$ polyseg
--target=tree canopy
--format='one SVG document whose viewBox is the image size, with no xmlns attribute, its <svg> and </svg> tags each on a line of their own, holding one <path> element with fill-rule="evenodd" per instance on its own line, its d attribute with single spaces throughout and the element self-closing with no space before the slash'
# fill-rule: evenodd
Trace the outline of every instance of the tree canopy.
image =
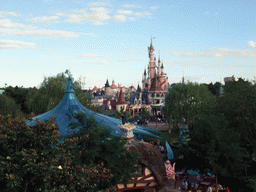
<svg viewBox="0 0 256 192">
<path fill-rule="evenodd" d="M 7 116 L 8 114 L 12 114 L 16 117 L 20 117 L 24 116 L 22 114 L 20 105 L 16 104 L 15 100 L 11 97 L 9 97 L 4 94 L 0 95 L 0 115 Z"/>
<path fill-rule="evenodd" d="M 208 112 L 197 117 L 191 126 L 190 132 L 191 140 L 188 145 L 182 149 L 187 159 L 190 159 L 190 166 L 196 168 L 205 173 L 210 170 L 215 175 L 217 174 L 219 179 L 229 185 L 233 189 L 240 191 L 255 191 L 256 185 L 255 163 L 252 158 L 255 154 L 256 140 L 255 142 L 256 132 L 256 89 L 256 85 L 244 80 L 240 78 L 238 81 L 232 81 L 227 83 L 224 87 L 224 95 L 216 98 L 216 102 L 211 104 L 210 110 Z"/>
<path fill-rule="evenodd" d="M 203 114 L 210 110 L 210 108 L 214 103 L 214 98 L 205 85 L 201 85 L 196 83 L 189 82 L 185 84 L 175 84 L 171 89 L 170 87 L 169 91 L 167 95 L 166 93 L 165 104 L 166 115 L 169 123 L 173 122 L 170 120 L 174 119 L 175 123 L 180 122 L 181 117 L 185 118 L 187 124 L 194 119 L 202 114 Z"/>
<path fill-rule="evenodd" d="M 63 97 L 67 83 L 64 73 L 60 73 L 55 76 L 51 77 L 45 77 L 44 80 L 39 87 L 39 88 L 34 94 L 30 94 L 27 98 L 28 109 L 30 113 L 33 112 L 36 114 L 40 114 L 50 110 L 57 106 Z M 72 82 L 75 86 L 75 93 L 78 99 L 84 106 L 89 108 L 91 107 L 91 103 L 90 98 L 88 95 L 84 94 L 81 88 L 81 82 L 76 81 L 72 81 Z"/>
<path fill-rule="evenodd" d="M 113 175 L 112 183 L 122 182 L 126 183 L 132 179 L 128 173 L 133 173 L 137 170 L 137 166 L 140 154 L 136 153 L 129 152 L 125 146 L 127 141 L 119 135 L 113 134 L 111 130 L 103 124 L 99 123 L 92 117 L 87 117 L 85 113 L 81 112 L 75 116 L 79 123 L 80 124 L 74 124 L 73 127 L 82 126 L 79 132 L 67 137 L 68 138 L 79 137 L 86 134 L 91 136 L 90 137 L 81 141 L 74 149 L 76 151 L 82 151 L 81 157 L 79 160 L 79 164 L 91 164 L 96 165 L 103 162 L 106 167 Z"/>
<path fill-rule="evenodd" d="M 60 142 L 59 129 L 58 125 L 54 123 L 55 117 L 44 121 L 37 121 L 36 125 L 32 127 L 27 126 L 25 119 L 13 118 L 10 116 L 5 117 L 0 115 L 0 179 L 1 189 L 5 191 L 70 191 L 93 191 L 97 192 L 112 191 L 115 187 L 116 182 L 120 182 L 125 183 L 131 180 L 130 174 L 138 171 L 137 163 L 140 155 L 136 152 L 128 151 L 125 146 L 126 142 L 121 136 L 112 134 L 110 129 L 99 123 L 93 118 L 88 118 L 82 114 L 78 114 L 77 119 L 82 126 L 78 133 L 65 137 L 63 142 Z"/>
</svg>

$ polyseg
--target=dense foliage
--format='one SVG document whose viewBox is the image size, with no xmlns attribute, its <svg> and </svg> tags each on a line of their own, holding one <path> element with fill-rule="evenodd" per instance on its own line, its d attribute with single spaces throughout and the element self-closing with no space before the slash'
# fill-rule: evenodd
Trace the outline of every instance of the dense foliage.
<svg viewBox="0 0 256 192">
<path fill-rule="evenodd" d="M 17 117 L 22 117 L 22 114 L 20 105 L 16 104 L 15 100 L 13 98 L 9 97 L 4 94 L 3 94 L 1 95 L 0 96 L 0 115 L 8 116 L 6 115 L 11 114 L 12 114 L 16 116 Z"/>
<path fill-rule="evenodd" d="M 165 103 L 165 110 L 168 121 L 171 125 L 173 119 L 175 124 L 180 123 L 182 118 L 184 118 L 187 124 L 191 122 L 197 117 L 199 117 L 204 114 L 208 112 L 214 104 L 215 103 L 215 99 L 208 89 L 208 87 L 204 85 L 195 83 L 188 82 L 187 84 L 176 84 L 171 88 L 169 90 L 168 94 L 166 94 Z"/>
<path fill-rule="evenodd" d="M 23 119 L 0 116 L 0 133 L 1 137 L 0 144 L 0 183 L 3 187 L 4 191 L 40 191 L 69 191 L 73 190 L 78 191 L 109 191 L 113 190 L 117 182 L 126 183 L 131 180 L 130 173 L 134 173 L 138 170 L 137 165 L 140 155 L 136 152 L 129 152 L 125 146 L 126 142 L 118 135 L 112 134 L 111 130 L 99 123 L 93 118 L 88 118 L 82 113 L 76 116 L 76 117 L 81 126 L 79 132 L 64 138 L 64 142 L 59 142 L 62 138 L 59 136 L 58 125 L 54 123 L 54 117 L 44 122 L 38 120 L 35 127 L 30 127 L 26 125 L 26 121 Z"/>
<path fill-rule="evenodd" d="M 50 77 L 45 77 L 44 80 L 39 87 L 38 91 L 35 93 L 28 96 L 27 101 L 28 109 L 30 113 L 33 112 L 36 114 L 40 114 L 50 110 L 57 106 L 63 97 L 67 83 L 64 73 L 60 73 L 56 75 L 58 76 Z M 75 93 L 79 101 L 86 107 L 90 107 L 91 105 L 90 99 L 88 95 L 84 94 L 81 88 L 81 83 L 76 81 L 75 82 L 71 82 L 75 85 Z"/>
<path fill-rule="evenodd" d="M 119 182 L 126 183 L 132 179 L 128 173 L 134 173 L 137 169 L 137 165 L 140 155 L 135 152 L 129 152 L 125 146 L 127 141 L 120 136 L 114 133 L 108 128 L 104 125 L 98 122 L 92 117 L 86 117 L 85 113 L 77 113 L 76 118 L 80 124 L 73 124 L 73 128 L 81 126 L 80 130 L 72 135 L 66 137 L 69 138 L 78 137 L 82 135 L 90 135 L 90 137 L 79 142 L 74 149 L 74 151 L 82 151 L 82 155 L 79 159 L 79 164 L 89 164 L 96 165 L 103 162 L 106 167 L 113 175 L 112 182 L 115 183 Z"/>
<path fill-rule="evenodd" d="M 0 105 L 0 114 L 5 115 L 11 114 L 15 117 L 18 116 L 22 117 L 26 117 L 33 112 L 37 115 L 43 113 L 52 109 L 60 102 L 63 97 L 67 83 L 64 73 L 60 73 L 55 76 L 49 77 L 45 77 L 43 82 L 39 86 L 38 88 L 34 87 L 35 88 L 11 87 L 11 86 L 4 88 L 5 92 L 2 94 L 7 97 L 1 97 L 1 102 L 5 103 L 7 104 Z M 91 101 L 89 95 L 84 93 L 81 87 L 81 81 L 75 81 L 71 82 L 75 85 L 75 93 L 77 97 L 81 104 L 88 108 L 91 108 Z M 19 112 L 20 110 L 24 113 Z"/>
<path fill-rule="evenodd" d="M 54 118 L 47 120 L 44 122 L 39 121 L 35 127 L 28 127 L 26 124 L 24 119 L 22 120 L 15 118 L 0 116 L 0 133 L 1 137 L 0 144 L 0 178 L 1 189 L 4 191 L 40 191 L 70 191 L 101 191 L 105 190 L 109 187 L 113 186 L 111 178 L 114 177 L 101 161 L 96 165 L 86 164 L 81 165 L 76 164 L 76 161 L 82 154 L 81 150 L 77 152 L 71 149 L 81 140 L 85 138 L 87 139 L 94 136 L 88 135 L 82 135 L 78 138 L 66 139 L 63 143 L 59 143 L 59 136 L 58 125 L 54 123 Z M 58 145 L 54 149 L 54 145 Z"/>
<path fill-rule="evenodd" d="M 244 80 L 240 78 L 238 81 L 232 81 L 227 83 L 224 87 L 224 95 L 216 97 L 216 100 L 208 99 L 207 105 L 198 105 L 198 114 L 194 116 L 194 120 L 190 125 L 190 134 L 191 140 L 188 145 L 183 147 L 181 151 L 184 155 L 190 168 L 194 169 L 198 169 L 203 173 L 212 172 L 215 176 L 216 174 L 219 181 L 228 185 L 234 191 L 256 191 L 256 184 L 255 163 L 252 158 L 256 153 L 255 149 L 256 145 L 256 85 Z M 179 96 L 171 98 L 182 98 L 185 91 L 181 89 L 175 93 Z M 205 98 L 209 97 L 206 94 Z M 206 111 L 205 106 L 208 106 Z M 168 107 L 172 105 L 167 105 Z"/>
</svg>

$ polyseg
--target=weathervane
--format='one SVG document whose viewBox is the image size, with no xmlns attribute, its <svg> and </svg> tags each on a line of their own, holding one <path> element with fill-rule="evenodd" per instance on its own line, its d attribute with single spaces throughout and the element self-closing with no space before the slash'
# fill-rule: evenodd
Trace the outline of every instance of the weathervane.
<svg viewBox="0 0 256 192">
<path fill-rule="evenodd" d="M 69 78 L 73 80 L 72 73 L 71 75 L 70 68 L 68 71 L 68 68 L 65 72 L 66 75 L 67 73 L 68 77 Z"/>
<path fill-rule="evenodd" d="M 65 84 L 63 84 L 63 88 L 66 89 L 67 89 L 67 88 L 70 83 L 70 87 L 74 89 L 75 89 L 75 85 L 71 82 L 75 80 L 74 79 L 70 71 L 70 68 L 68 71 L 68 68 L 65 72 L 66 75 L 68 75 L 67 79 L 66 77 L 67 83 Z"/>
</svg>

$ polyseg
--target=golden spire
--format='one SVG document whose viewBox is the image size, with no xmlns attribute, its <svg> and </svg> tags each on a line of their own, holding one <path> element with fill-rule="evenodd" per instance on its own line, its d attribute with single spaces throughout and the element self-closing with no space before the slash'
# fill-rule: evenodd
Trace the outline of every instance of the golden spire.
<svg viewBox="0 0 256 192">
<path fill-rule="evenodd" d="M 150 47 L 153 47 L 153 43 L 152 39 L 155 39 L 155 37 L 152 38 L 152 35 L 151 37 L 151 42 Z"/>
</svg>

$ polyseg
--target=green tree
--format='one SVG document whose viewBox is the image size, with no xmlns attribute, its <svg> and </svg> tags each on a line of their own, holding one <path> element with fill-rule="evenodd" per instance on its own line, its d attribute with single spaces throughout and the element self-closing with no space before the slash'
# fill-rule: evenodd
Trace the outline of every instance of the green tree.
<svg viewBox="0 0 256 192">
<path fill-rule="evenodd" d="M 51 119 L 44 122 L 38 121 L 34 127 L 30 127 L 26 125 L 25 119 L 21 120 L 18 118 L 5 117 L 0 115 L 0 182 L 2 191 L 40 191 L 70 191 L 109 191 L 113 185 L 112 180 L 113 175 L 106 168 L 102 162 L 93 165 L 87 164 L 79 165 L 75 163 L 82 154 L 81 150 L 77 152 L 73 150 L 74 146 L 83 139 L 89 139 L 91 135 L 82 135 L 78 138 L 65 139 L 63 143 L 56 144 L 59 142 L 59 136 L 58 125 L 54 123 L 54 117 Z"/>
<path fill-rule="evenodd" d="M 145 119 L 150 117 L 150 112 L 146 109 L 148 108 L 142 107 L 140 112 L 139 113 L 140 121 L 145 123 Z"/>
<path fill-rule="evenodd" d="M 34 94 L 30 94 L 27 98 L 27 102 L 29 113 L 33 112 L 36 114 L 40 114 L 50 110 L 57 106 L 63 97 L 65 91 L 65 87 L 67 87 L 63 85 L 67 85 L 66 77 L 65 77 L 64 73 L 60 73 L 55 76 L 51 77 L 45 77 L 44 80 L 39 87 L 39 88 Z M 75 86 L 75 93 L 79 101 L 86 107 L 90 108 L 91 104 L 91 101 L 89 95 L 83 93 L 83 92 L 81 88 L 81 82 L 76 81 L 72 81 L 72 82 Z"/>
<path fill-rule="evenodd" d="M 254 152 L 255 154 L 256 144 L 256 139 L 255 141 L 256 135 L 256 85 L 244 80 L 240 78 L 238 79 L 240 80 L 228 82 L 224 87 L 224 96 L 219 99 L 218 103 L 219 103 L 218 108 L 220 112 L 224 115 L 229 122 L 229 127 L 241 135 L 241 144 L 248 149 L 248 153 L 251 157 Z"/>
<path fill-rule="evenodd" d="M 165 111 L 169 124 L 173 123 L 172 122 L 172 118 L 174 121 L 174 125 L 177 125 L 177 123 L 181 122 L 181 117 L 185 118 L 187 124 L 197 117 L 210 111 L 211 111 L 211 108 L 215 102 L 215 100 L 211 93 L 209 91 L 207 87 L 207 86 L 189 82 L 186 84 L 177 84 L 170 88 L 168 94 L 166 94 L 165 103 Z"/>
<path fill-rule="evenodd" d="M 119 182 L 126 183 L 131 180 L 129 173 L 134 173 L 137 169 L 137 164 L 140 157 L 139 153 L 133 152 L 129 152 L 125 146 L 127 141 L 119 135 L 113 134 L 113 131 L 109 128 L 102 124 L 97 122 L 93 117 L 86 117 L 85 113 L 80 113 L 75 116 L 79 123 L 72 125 L 74 127 L 81 126 L 79 132 L 65 138 L 79 137 L 83 135 L 90 135 L 90 137 L 81 141 L 74 149 L 74 151 L 82 151 L 82 155 L 79 159 L 78 164 L 90 164 L 95 165 L 103 162 L 106 168 L 109 169 L 111 174 L 113 174 L 112 182 L 115 183 Z"/>
<path fill-rule="evenodd" d="M 6 116 L 8 115 L 12 115 L 16 117 L 16 116 L 19 117 L 23 117 L 23 114 L 22 114 L 20 105 L 16 104 L 15 100 L 14 99 L 7 96 L 3 94 L 1 95 L 0 96 L 0 115 Z"/>
<path fill-rule="evenodd" d="M 28 111 L 26 103 L 26 99 L 28 95 L 29 89 L 33 89 L 32 88 L 28 88 L 20 87 L 16 86 L 16 87 L 9 86 L 4 89 L 5 90 L 4 95 L 8 96 L 10 98 L 14 99 L 16 104 L 21 106 L 21 109 L 22 111 L 27 113 Z"/>
<path fill-rule="evenodd" d="M 121 118 L 124 112 L 124 108 L 123 105 L 120 109 L 120 111 L 116 110 L 115 117 L 119 119 Z"/>
<path fill-rule="evenodd" d="M 193 166 L 205 171 L 211 171 L 215 174 L 217 174 L 219 179 L 222 180 L 231 187 L 237 191 L 256 191 L 256 174 L 252 167 L 255 167 L 255 162 L 251 159 L 255 155 L 256 119 L 256 85 L 244 80 L 240 78 L 237 82 L 235 81 L 228 82 L 224 87 L 224 93 L 223 97 L 218 97 L 216 104 L 211 107 L 212 111 L 194 121 L 190 130 L 191 141 L 190 141 L 188 147 L 183 149 L 186 156 L 190 158 L 193 163 Z"/>
</svg>

